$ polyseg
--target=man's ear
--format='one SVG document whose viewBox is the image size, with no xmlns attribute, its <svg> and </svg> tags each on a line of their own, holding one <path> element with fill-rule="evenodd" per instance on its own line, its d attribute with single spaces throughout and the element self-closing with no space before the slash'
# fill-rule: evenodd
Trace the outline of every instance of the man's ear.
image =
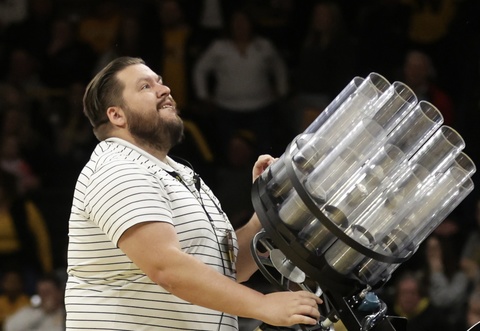
<svg viewBox="0 0 480 331">
<path fill-rule="evenodd" d="M 126 127 L 127 122 L 126 119 L 123 109 L 117 106 L 112 106 L 107 109 L 107 115 L 109 119 L 112 124 L 118 127 L 122 127 L 122 128 Z"/>
</svg>

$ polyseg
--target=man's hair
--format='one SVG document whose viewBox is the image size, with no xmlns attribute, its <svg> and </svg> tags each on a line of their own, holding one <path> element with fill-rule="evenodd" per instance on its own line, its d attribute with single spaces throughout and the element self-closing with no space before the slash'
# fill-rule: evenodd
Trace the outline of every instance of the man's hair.
<svg viewBox="0 0 480 331">
<path fill-rule="evenodd" d="M 107 107 L 122 105 L 123 103 L 122 94 L 124 86 L 117 78 L 117 73 L 129 66 L 137 64 L 146 64 L 141 58 L 127 57 L 118 57 L 112 61 L 99 72 L 95 76 L 86 87 L 83 102 L 84 113 L 87 117 L 93 127 L 94 133 L 99 140 L 105 139 L 105 134 L 98 131 L 100 127 L 110 121 L 106 113 Z"/>
</svg>

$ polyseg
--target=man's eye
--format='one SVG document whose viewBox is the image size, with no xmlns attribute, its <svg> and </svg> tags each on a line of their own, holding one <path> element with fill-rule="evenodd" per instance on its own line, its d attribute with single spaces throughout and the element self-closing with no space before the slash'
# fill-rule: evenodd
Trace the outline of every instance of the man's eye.
<svg viewBox="0 0 480 331">
<path fill-rule="evenodd" d="M 144 84 L 145 85 L 142 85 L 141 89 L 144 90 L 142 89 L 146 89 L 150 88 L 150 85 L 148 84 Z"/>
</svg>

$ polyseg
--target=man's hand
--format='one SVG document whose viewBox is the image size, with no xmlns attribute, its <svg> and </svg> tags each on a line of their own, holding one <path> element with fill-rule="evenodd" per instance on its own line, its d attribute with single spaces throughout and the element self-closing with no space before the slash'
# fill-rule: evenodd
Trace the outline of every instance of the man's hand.
<svg viewBox="0 0 480 331">
<path fill-rule="evenodd" d="M 290 292 L 286 291 L 284 292 L 275 292 L 265 295 L 262 304 L 261 314 L 259 319 L 270 325 L 287 327 L 298 324 L 313 325 L 317 324 L 320 317 L 320 313 L 317 306 L 322 303 L 322 300 L 314 294 L 306 291 L 300 291 Z"/>
<path fill-rule="evenodd" d="M 254 165 L 252 173 L 253 177 L 253 182 L 258 178 L 269 165 L 273 163 L 276 159 L 269 155 L 265 154 L 258 157 L 258 158 Z"/>
</svg>

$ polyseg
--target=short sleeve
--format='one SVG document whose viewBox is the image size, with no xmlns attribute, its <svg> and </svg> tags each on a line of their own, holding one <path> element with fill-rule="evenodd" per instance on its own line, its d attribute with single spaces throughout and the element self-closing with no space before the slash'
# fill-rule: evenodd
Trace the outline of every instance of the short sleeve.
<svg viewBox="0 0 480 331">
<path fill-rule="evenodd" d="M 172 223 L 172 217 L 170 203 L 160 180 L 146 168 L 132 161 L 126 160 L 122 161 L 116 160 L 114 162 L 106 163 L 93 174 L 86 190 L 85 199 L 85 208 L 90 217 L 117 247 L 118 240 L 125 231 L 134 225 L 144 222 L 157 221 Z"/>
</svg>

